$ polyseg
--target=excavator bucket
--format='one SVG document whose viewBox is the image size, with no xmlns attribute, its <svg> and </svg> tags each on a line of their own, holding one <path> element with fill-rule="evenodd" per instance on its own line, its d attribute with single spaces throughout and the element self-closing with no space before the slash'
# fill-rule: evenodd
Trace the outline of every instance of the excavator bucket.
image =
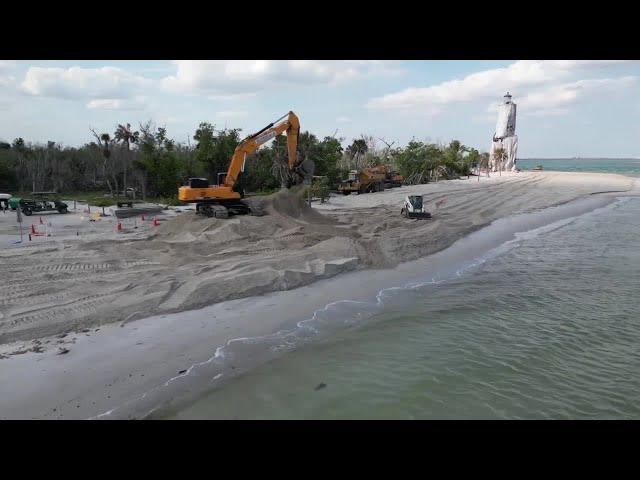
<svg viewBox="0 0 640 480">
<path fill-rule="evenodd" d="M 286 173 L 286 188 L 291 188 L 297 185 L 311 185 L 315 168 L 315 163 L 311 160 L 305 160 Z"/>
<path fill-rule="evenodd" d="M 296 167 L 295 171 L 300 178 L 299 183 L 302 183 L 306 185 L 310 185 L 312 181 L 313 175 L 315 171 L 315 164 L 311 159 L 307 159 L 302 162 Z"/>
</svg>

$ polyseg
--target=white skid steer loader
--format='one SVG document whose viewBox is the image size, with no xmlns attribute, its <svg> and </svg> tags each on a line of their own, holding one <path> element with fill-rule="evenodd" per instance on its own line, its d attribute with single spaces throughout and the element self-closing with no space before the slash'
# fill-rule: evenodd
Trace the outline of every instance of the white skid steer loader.
<svg viewBox="0 0 640 480">
<path fill-rule="evenodd" d="M 421 195 L 409 195 L 405 197 L 404 204 L 401 210 L 401 215 L 407 218 L 426 219 L 431 218 L 431 213 L 427 212 L 424 207 L 423 198 Z"/>
</svg>

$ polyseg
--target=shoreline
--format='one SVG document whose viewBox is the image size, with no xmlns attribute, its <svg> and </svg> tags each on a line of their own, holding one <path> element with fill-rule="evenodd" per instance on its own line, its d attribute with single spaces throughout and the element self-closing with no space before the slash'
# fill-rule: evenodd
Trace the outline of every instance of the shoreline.
<svg viewBox="0 0 640 480">
<path fill-rule="evenodd" d="M 156 316 L 124 323 L 103 325 L 99 330 L 75 334 L 70 353 L 58 356 L 53 350 L 42 353 L 29 352 L 0 361 L 13 366 L 0 372 L 0 384 L 11 384 L 15 386 L 10 395 L 0 400 L 0 418 L 144 418 L 160 404 L 194 395 L 203 388 L 212 388 L 212 382 L 228 378 L 290 347 L 282 339 L 313 313 L 335 303 L 348 290 L 350 301 L 369 301 L 383 290 L 424 277 L 426 268 L 445 270 L 460 267 L 457 263 L 476 259 L 479 252 L 469 248 L 471 244 L 486 249 L 497 242 L 502 246 L 515 231 L 540 222 L 547 226 L 553 218 L 586 213 L 615 200 L 616 194 L 591 195 L 585 194 L 577 199 L 565 201 L 562 205 L 520 216 L 524 223 L 513 220 L 514 214 L 489 222 L 489 226 L 478 226 L 473 233 L 460 236 L 449 245 L 425 258 L 404 262 L 390 269 L 366 269 L 342 274 L 329 279 L 320 280 L 299 288 L 223 302 L 199 310 Z M 225 359 L 211 354 L 222 345 L 233 345 Z M 482 232 L 491 229 L 501 231 L 500 235 L 482 239 Z M 260 340 L 253 344 L 251 338 Z"/>
</svg>

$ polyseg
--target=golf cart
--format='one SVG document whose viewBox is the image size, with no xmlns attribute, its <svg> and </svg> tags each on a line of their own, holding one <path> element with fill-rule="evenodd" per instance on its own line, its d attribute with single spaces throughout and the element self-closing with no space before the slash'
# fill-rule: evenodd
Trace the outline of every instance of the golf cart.
<svg viewBox="0 0 640 480">
<path fill-rule="evenodd" d="M 68 213 L 68 205 L 57 198 L 53 197 L 57 193 L 53 192 L 33 192 L 33 199 L 19 199 L 19 205 L 21 210 L 24 215 L 29 216 L 35 213 L 53 211 L 57 211 L 61 214 L 65 214 Z"/>
<path fill-rule="evenodd" d="M 401 210 L 401 214 L 406 218 L 427 219 L 431 218 L 431 214 L 424 209 L 423 198 L 421 195 L 409 195 L 405 197 L 404 204 Z"/>
</svg>

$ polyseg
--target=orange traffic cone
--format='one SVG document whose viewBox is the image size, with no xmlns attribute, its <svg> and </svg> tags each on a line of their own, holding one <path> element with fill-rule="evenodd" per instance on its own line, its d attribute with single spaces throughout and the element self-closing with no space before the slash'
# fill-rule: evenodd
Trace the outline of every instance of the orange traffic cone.
<svg viewBox="0 0 640 480">
<path fill-rule="evenodd" d="M 122 232 L 123 230 L 122 223 L 120 222 L 118 222 L 117 226 L 117 230 L 118 232 Z"/>
<path fill-rule="evenodd" d="M 153 217 L 152 224 L 154 226 L 159 226 L 159 224 L 156 218 L 157 217 Z"/>
<path fill-rule="evenodd" d="M 31 231 L 30 235 L 35 236 L 43 236 L 44 234 L 37 231 L 34 224 L 32 224 L 31 227 Z"/>
</svg>

